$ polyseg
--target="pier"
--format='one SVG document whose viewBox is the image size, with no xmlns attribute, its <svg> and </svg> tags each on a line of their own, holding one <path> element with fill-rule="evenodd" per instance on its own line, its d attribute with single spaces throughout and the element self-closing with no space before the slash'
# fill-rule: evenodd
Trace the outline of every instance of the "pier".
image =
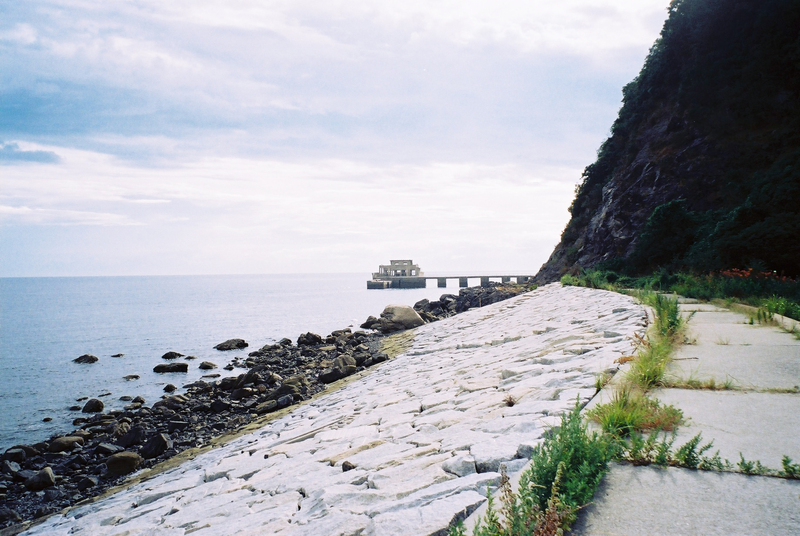
<svg viewBox="0 0 800 536">
<path fill-rule="evenodd" d="M 492 279 L 502 283 L 508 283 L 513 280 L 518 284 L 528 283 L 533 277 L 532 275 L 464 275 L 442 276 L 425 276 L 418 266 L 414 264 L 412 260 L 391 260 L 389 265 L 381 265 L 378 272 L 372 273 L 372 280 L 367 281 L 367 289 L 406 288 L 426 288 L 428 280 L 436 280 L 439 288 L 446 288 L 448 279 L 457 279 L 461 288 L 468 288 L 470 279 L 480 279 L 480 286 L 487 286 Z"/>
</svg>

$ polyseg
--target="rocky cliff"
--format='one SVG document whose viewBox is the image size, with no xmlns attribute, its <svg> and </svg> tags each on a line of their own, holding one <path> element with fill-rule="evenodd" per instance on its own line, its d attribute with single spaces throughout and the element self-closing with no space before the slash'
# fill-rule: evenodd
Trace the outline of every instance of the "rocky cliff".
<svg viewBox="0 0 800 536">
<path fill-rule="evenodd" d="M 609 137 L 599 149 L 597 161 L 586 168 L 570 210 L 572 215 L 560 242 L 537 276 L 540 283 L 559 279 L 562 274 L 596 266 L 640 274 L 660 267 L 704 271 L 724 268 L 754 266 L 796 275 L 800 269 L 800 32 L 800 3 L 795 0 L 673 0 L 668 18 L 639 75 L 623 89 L 623 105 Z"/>
</svg>

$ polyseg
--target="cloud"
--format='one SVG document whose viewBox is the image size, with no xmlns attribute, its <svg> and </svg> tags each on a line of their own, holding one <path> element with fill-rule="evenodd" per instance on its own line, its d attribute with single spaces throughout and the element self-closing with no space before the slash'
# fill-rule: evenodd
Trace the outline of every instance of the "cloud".
<svg viewBox="0 0 800 536">
<path fill-rule="evenodd" d="M 22 162 L 57 163 L 61 160 L 55 152 L 36 150 L 30 151 L 20 150 L 18 143 L 9 142 L 5 143 L 0 140 L 0 162 Z"/>
</svg>

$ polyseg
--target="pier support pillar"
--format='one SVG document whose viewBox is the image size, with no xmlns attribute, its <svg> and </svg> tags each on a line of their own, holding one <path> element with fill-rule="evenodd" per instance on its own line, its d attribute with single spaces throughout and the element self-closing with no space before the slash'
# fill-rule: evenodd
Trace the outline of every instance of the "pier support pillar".
<svg viewBox="0 0 800 536">
<path fill-rule="evenodd" d="M 518 276 L 516 279 L 517 284 L 522 284 L 526 282 L 527 281 L 527 277 L 522 276 Z"/>
<path fill-rule="evenodd" d="M 505 277 L 505 276 L 501 278 L 501 282 L 504 283 L 509 283 L 511 279 L 511 277 Z"/>
<path fill-rule="evenodd" d="M 439 278 L 437 279 L 438 283 L 438 287 L 441 288 L 446 288 L 447 283 L 447 279 L 445 278 Z"/>
<path fill-rule="evenodd" d="M 481 286 L 484 287 L 485 287 L 489 285 L 489 277 L 482 277 L 480 278 Z"/>
<path fill-rule="evenodd" d="M 464 277 L 460 277 L 459 280 L 459 287 L 464 288 L 468 287 L 468 278 Z"/>
</svg>

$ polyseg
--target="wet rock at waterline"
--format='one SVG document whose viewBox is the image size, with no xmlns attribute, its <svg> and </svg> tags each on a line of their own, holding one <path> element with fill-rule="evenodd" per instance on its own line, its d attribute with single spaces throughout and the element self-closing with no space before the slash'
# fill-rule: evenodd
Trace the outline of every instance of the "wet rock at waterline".
<svg viewBox="0 0 800 536">
<path fill-rule="evenodd" d="M 245 348 L 250 345 L 242 339 L 236 338 L 227 340 L 214 346 L 215 349 L 221 351 L 227 351 Z"/>
<path fill-rule="evenodd" d="M 95 363 L 100 360 L 98 357 L 90 354 L 84 354 L 77 358 L 73 359 L 73 362 L 81 364 L 90 364 Z"/>
<path fill-rule="evenodd" d="M 169 351 L 162 355 L 162 359 L 169 360 L 176 359 L 185 355 L 175 351 Z"/>
<path fill-rule="evenodd" d="M 174 362 L 172 363 L 160 364 L 154 367 L 153 372 L 159 373 L 188 372 L 188 364 L 184 362 Z"/>
</svg>

